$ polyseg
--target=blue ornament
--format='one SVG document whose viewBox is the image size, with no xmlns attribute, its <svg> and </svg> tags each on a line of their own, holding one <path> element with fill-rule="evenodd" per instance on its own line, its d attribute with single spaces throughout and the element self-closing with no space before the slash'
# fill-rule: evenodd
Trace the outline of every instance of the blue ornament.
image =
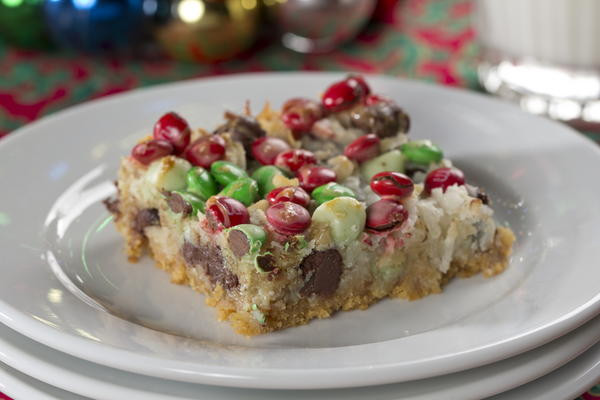
<svg viewBox="0 0 600 400">
<path fill-rule="evenodd" d="M 43 9 L 47 26 L 55 42 L 62 47 L 75 50 L 90 52 L 118 50 L 124 49 L 132 45 L 142 36 L 146 13 L 152 5 L 151 3 L 156 4 L 156 0 L 45 0 Z"/>
</svg>

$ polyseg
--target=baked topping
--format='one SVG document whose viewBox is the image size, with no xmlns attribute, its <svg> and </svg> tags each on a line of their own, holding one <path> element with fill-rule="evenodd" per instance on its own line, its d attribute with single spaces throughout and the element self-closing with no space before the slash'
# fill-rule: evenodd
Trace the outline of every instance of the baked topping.
<svg viewBox="0 0 600 400">
<path fill-rule="evenodd" d="M 324 116 L 324 113 L 321 104 L 311 99 L 301 98 L 293 98 L 283 103 L 281 119 L 292 132 L 295 139 L 299 139 L 303 134 L 309 132 L 312 128 L 313 124 Z"/>
<path fill-rule="evenodd" d="M 232 139 L 241 143 L 248 154 L 250 153 L 250 147 L 254 140 L 267 134 L 262 128 L 255 118 L 247 115 L 238 115 L 231 112 L 226 112 L 225 115 L 226 123 L 218 127 L 214 132 L 214 134 L 229 133 Z"/>
<path fill-rule="evenodd" d="M 344 151 L 344 155 L 350 159 L 360 163 L 366 161 L 379 155 L 380 153 L 379 144 L 380 146 L 380 140 L 378 136 L 374 134 L 368 134 L 359 137 L 351 143 L 347 145 Z"/>
<path fill-rule="evenodd" d="M 295 235 L 304 232 L 310 225 L 311 217 L 307 209 L 298 204 L 287 201 L 274 204 L 267 209 L 266 214 L 267 221 L 275 231 L 283 235 Z"/>
<path fill-rule="evenodd" d="M 388 199 L 380 199 L 368 207 L 366 211 L 367 215 L 366 222 L 366 226 L 367 230 L 373 233 L 381 233 L 399 228 L 408 219 L 408 212 L 402 204 L 394 200 Z"/>
<path fill-rule="evenodd" d="M 206 201 L 206 217 L 213 231 L 220 231 L 220 230 L 241 224 L 245 224 L 250 222 L 248 212 L 244 204 L 235 199 L 223 196 L 213 196 Z"/>
<path fill-rule="evenodd" d="M 278 138 L 265 136 L 255 140 L 251 146 L 251 151 L 254 159 L 263 165 L 270 165 L 274 164 L 276 157 L 281 153 L 290 149 L 289 144 L 283 140 Z"/>
<path fill-rule="evenodd" d="M 175 154 L 181 154 L 186 149 L 190 142 L 191 134 L 191 130 L 186 120 L 174 112 L 170 112 L 163 115 L 155 124 L 153 132 L 153 137 L 156 139 L 160 139 L 165 140 L 171 143 L 174 149 Z"/>
<path fill-rule="evenodd" d="M 308 150 L 300 149 L 291 149 L 278 154 L 274 161 L 274 165 L 288 171 L 295 172 L 305 165 L 311 165 L 316 163 L 317 161 L 314 154 Z"/>
<path fill-rule="evenodd" d="M 370 185 L 371 189 L 377 194 L 383 197 L 392 197 L 400 200 L 408 197 L 413 193 L 414 187 L 413 181 L 407 176 L 398 172 L 389 171 L 385 172 L 382 172 L 375 175 L 371 178 Z"/>
<path fill-rule="evenodd" d="M 267 194 L 266 198 L 270 205 L 272 205 L 277 203 L 289 201 L 300 205 L 304 207 L 308 207 L 311 199 L 310 195 L 306 191 L 300 187 L 296 186 L 286 186 L 282 187 L 276 188 Z"/>
<path fill-rule="evenodd" d="M 316 166 L 306 165 L 298 170 L 297 175 L 301 187 L 308 192 L 312 192 L 316 188 L 330 182 L 335 182 L 337 177 L 335 171 L 330 168 L 322 166 Z"/>
<path fill-rule="evenodd" d="M 454 168 L 439 168 L 432 171 L 428 174 L 425 180 L 425 189 L 426 193 L 430 194 L 433 189 L 439 188 L 444 192 L 449 186 L 456 185 L 461 186 L 465 184 L 465 180 L 463 172 L 458 169 Z"/>
<path fill-rule="evenodd" d="M 200 166 L 208 169 L 213 162 L 223 159 L 225 154 L 225 141 L 220 135 L 211 135 L 209 136 L 201 137 L 189 145 L 184 154 L 186 159 L 194 166 Z"/>
<path fill-rule="evenodd" d="M 195 194 L 205 200 L 218 193 L 218 188 L 216 183 L 212 176 L 208 172 L 207 170 L 201 167 L 193 167 L 186 173 L 187 191 Z"/>
<path fill-rule="evenodd" d="M 149 141 L 140 143 L 133 147 L 131 154 L 133 158 L 144 165 L 148 165 L 154 161 L 171 154 L 173 155 L 174 149 L 170 142 L 163 140 L 151 140 Z"/>
</svg>

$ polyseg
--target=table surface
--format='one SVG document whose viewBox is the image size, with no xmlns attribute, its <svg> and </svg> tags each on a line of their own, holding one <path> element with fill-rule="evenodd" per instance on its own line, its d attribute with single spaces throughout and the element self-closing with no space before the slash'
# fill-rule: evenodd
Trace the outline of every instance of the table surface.
<svg viewBox="0 0 600 400">
<path fill-rule="evenodd" d="M 210 64 L 183 63 L 164 59 L 138 59 L 118 57 L 95 57 L 63 53 L 55 51 L 42 52 L 16 49 L 0 42 L 0 139 L 21 126 L 49 114 L 81 102 L 141 87 L 180 80 L 242 72 L 305 70 L 339 70 L 407 77 L 478 90 L 476 67 L 478 48 L 470 21 L 473 6 L 470 0 L 403 0 L 394 13 L 374 21 L 353 41 L 326 55 L 300 55 L 284 49 L 276 40 L 265 37 L 260 39 L 254 48 L 232 61 Z M 600 383 L 579 398 L 586 400 L 600 398 Z M 585 133 L 585 134 L 600 143 L 600 133 Z M 0 392 L 0 400 L 10 399 Z"/>
</svg>

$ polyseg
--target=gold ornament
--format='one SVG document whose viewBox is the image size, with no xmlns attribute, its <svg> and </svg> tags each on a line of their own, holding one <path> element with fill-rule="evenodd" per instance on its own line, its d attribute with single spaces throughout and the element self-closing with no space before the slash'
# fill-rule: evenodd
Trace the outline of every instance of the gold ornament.
<svg viewBox="0 0 600 400">
<path fill-rule="evenodd" d="M 214 62 L 229 59 L 250 47 L 255 41 L 259 25 L 260 12 L 258 0 L 176 0 L 171 3 L 168 19 L 155 28 L 155 37 L 165 51 L 174 58 L 181 60 L 209 62 Z"/>
</svg>

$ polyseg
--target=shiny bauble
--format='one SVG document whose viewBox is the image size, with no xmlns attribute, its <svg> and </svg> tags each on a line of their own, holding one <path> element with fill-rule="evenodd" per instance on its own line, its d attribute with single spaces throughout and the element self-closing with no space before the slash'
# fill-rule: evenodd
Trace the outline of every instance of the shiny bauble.
<svg viewBox="0 0 600 400">
<path fill-rule="evenodd" d="M 287 47 L 293 50 L 304 53 L 322 53 L 331 51 L 350 39 L 354 38 L 370 19 L 377 2 L 376 0 L 263 0 L 268 9 L 269 14 L 278 26 L 282 33 L 282 43 Z"/>
<path fill-rule="evenodd" d="M 42 8 L 43 0 L 0 0 L 0 40 L 4 40 L 10 44 L 20 47 L 29 48 L 42 48 L 47 47 L 50 43 L 44 22 Z"/>
<path fill-rule="evenodd" d="M 230 59 L 247 49 L 254 43 L 258 32 L 260 15 L 258 0 L 172 0 L 169 8 L 162 7 L 155 24 L 154 35 L 164 51 L 175 59 L 191 61 L 208 62 L 215 62 Z"/>
<path fill-rule="evenodd" d="M 48 27 L 55 42 L 63 48 L 87 52 L 98 52 L 123 50 L 129 48 L 141 37 L 145 15 L 144 9 L 156 7 L 156 0 L 45 0 L 44 5 L 44 16 Z"/>
</svg>

